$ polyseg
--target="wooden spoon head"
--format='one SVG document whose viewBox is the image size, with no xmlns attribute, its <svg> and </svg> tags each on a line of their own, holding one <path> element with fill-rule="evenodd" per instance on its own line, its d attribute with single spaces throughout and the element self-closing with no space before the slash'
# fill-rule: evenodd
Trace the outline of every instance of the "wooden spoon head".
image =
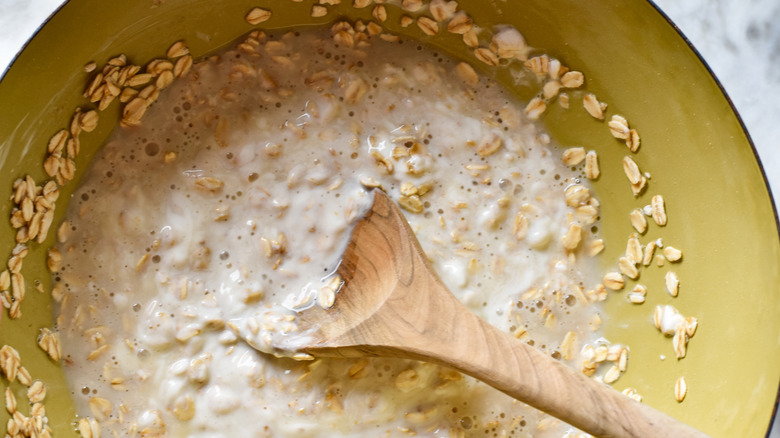
<svg viewBox="0 0 780 438">
<path fill-rule="evenodd" d="M 481 320 L 465 308 L 443 285 L 431 268 L 412 231 L 395 204 L 382 191 L 376 190 L 372 209 L 355 226 L 337 272 L 344 281 L 331 308 L 325 309 L 316 306 L 302 312 L 299 318 L 302 344 L 296 346 L 297 351 L 317 356 L 355 357 L 364 356 L 388 356 L 416 359 L 448 366 L 470 375 L 514 397 L 595 435 L 637 437 L 653 436 L 702 437 L 706 436 L 647 406 L 635 402 L 602 383 L 594 381 Z"/>
<path fill-rule="evenodd" d="M 433 285 L 438 287 L 441 283 L 435 273 L 430 269 L 426 258 L 410 227 L 395 203 L 382 190 L 374 190 L 374 199 L 371 209 L 355 223 L 347 246 L 337 270 L 342 282 L 333 306 L 327 309 L 314 306 L 300 313 L 298 320 L 300 332 L 305 334 L 305 345 L 298 346 L 297 350 L 320 356 L 366 356 L 387 355 L 386 349 L 393 346 L 399 341 L 405 349 L 404 342 L 414 339 L 416 322 L 408 319 L 427 319 L 430 315 L 414 315 L 414 309 L 403 310 L 404 306 L 412 307 L 405 298 L 412 291 L 423 293 Z M 374 346 L 381 346 L 379 352 Z"/>
</svg>

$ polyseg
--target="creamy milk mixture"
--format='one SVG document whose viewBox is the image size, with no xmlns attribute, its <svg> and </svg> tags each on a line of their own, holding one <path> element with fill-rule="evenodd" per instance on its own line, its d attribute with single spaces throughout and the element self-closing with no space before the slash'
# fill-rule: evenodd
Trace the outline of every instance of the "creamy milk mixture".
<svg viewBox="0 0 780 438">
<path fill-rule="evenodd" d="M 118 129 L 96 159 L 70 204 L 63 236 L 63 269 L 56 277 L 55 295 L 61 299 L 57 320 L 65 351 L 65 367 L 80 414 L 100 421 L 104 436 L 366 437 L 416 435 L 434 437 L 493 436 L 564 435 L 569 428 L 483 384 L 439 366 L 404 360 L 297 360 L 271 355 L 275 338 L 296 335 L 295 309 L 317 302 L 318 293 L 338 262 L 352 223 L 371 203 L 370 187 L 380 186 L 399 203 L 434 267 L 451 291 L 481 318 L 573 366 L 579 366 L 579 349 L 598 340 L 599 311 L 581 291 L 598 282 L 584 249 L 592 239 L 597 203 L 580 184 L 581 169 L 566 168 L 540 127 L 526 120 L 521 105 L 488 78 L 470 86 L 456 74 L 457 63 L 414 42 L 365 41 L 350 48 L 327 33 L 305 32 L 268 36 L 256 34 L 239 46 L 195 65 L 189 75 L 168 88 L 137 127 Z M 582 226 L 582 239 L 572 251 L 563 247 L 562 238 L 572 223 Z M 569 331 L 574 334 L 574 355 L 565 353 L 560 345 Z M 567 205 L 566 188 L 581 194 Z"/>
</svg>

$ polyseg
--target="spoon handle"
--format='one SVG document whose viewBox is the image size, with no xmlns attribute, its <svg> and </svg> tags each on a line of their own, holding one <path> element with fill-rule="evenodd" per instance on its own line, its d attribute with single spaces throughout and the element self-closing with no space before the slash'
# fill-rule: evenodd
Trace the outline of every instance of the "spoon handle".
<svg viewBox="0 0 780 438">
<path fill-rule="evenodd" d="M 556 361 L 530 346 L 493 327 L 466 310 L 461 315 L 456 332 L 467 339 L 452 336 L 450 342 L 428 347 L 429 358 L 423 359 L 452 367 L 476 378 L 513 397 L 561 419 L 570 424 L 596 436 L 613 437 L 705 437 L 708 436 L 650 407 L 629 398 L 603 383 L 595 381 Z M 461 346 L 453 349 L 453 344 Z"/>
<path fill-rule="evenodd" d="M 707 436 L 654 409 L 633 400 L 604 384 L 591 379 L 488 324 L 474 314 L 449 291 L 433 270 L 408 224 L 392 201 L 380 192 L 376 192 L 372 210 L 356 224 L 338 271 L 344 283 L 332 308 L 325 310 L 313 306 L 300 317 L 301 329 L 310 334 L 310 344 L 301 350 L 315 356 L 361 357 L 366 356 L 402 357 L 446 365 L 485 382 L 519 400 L 553 415 L 570 424 L 596 436 L 613 437 L 665 437 L 686 438 Z"/>
</svg>

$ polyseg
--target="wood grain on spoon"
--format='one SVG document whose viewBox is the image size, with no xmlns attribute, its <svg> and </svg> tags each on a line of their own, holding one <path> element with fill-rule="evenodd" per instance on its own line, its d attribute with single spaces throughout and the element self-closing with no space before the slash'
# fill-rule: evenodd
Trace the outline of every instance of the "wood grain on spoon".
<svg viewBox="0 0 780 438">
<path fill-rule="evenodd" d="M 702 433 L 648 406 L 632 400 L 607 385 L 590 379 L 485 322 L 472 313 L 449 292 L 432 269 L 408 224 L 394 203 L 382 191 L 376 190 L 372 208 L 355 226 L 338 270 L 344 283 L 332 308 L 325 310 L 315 306 L 300 314 L 300 330 L 312 333 L 311 342 L 300 350 L 315 356 L 346 357 L 380 356 L 414 359 L 448 366 L 474 377 L 525 403 L 535 407 L 595 436 L 612 437 L 706 437 Z"/>
</svg>

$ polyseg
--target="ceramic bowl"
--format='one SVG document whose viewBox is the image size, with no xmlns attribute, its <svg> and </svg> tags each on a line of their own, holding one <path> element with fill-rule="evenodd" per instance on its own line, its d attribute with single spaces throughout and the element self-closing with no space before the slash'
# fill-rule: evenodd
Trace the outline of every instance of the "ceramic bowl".
<svg viewBox="0 0 780 438">
<path fill-rule="evenodd" d="M 634 158 L 651 176 L 647 193 L 634 198 L 621 168 L 621 159 L 630 152 L 610 134 L 605 122 L 597 121 L 579 108 L 564 110 L 555 104 L 542 119 L 554 138 L 562 145 L 581 145 L 598 150 L 603 176 L 593 184 L 603 207 L 600 229 L 608 246 L 601 259 L 605 269 L 614 265 L 632 231 L 627 212 L 650 203 L 651 195 L 664 194 L 669 220 L 665 228 L 653 227 L 641 240 L 645 242 L 661 236 L 684 250 L 684 261 L 674 267 L 682 281 L 679 297 L 673 298 L 663 291 L 663 269 L 647 269 L 640 279 L 650 291 L 645 305 L 633 305 L 619 292 L 607 301 L 606 337 L 631 346 L 630 366 L 615 388 L 635 387 L 645 402 L 716 437 L 760 437 L 766 434 L 777 397 L 780 378 L 780 250 L 776 213 L 762 170 L 745 129 L 721 87 L 701 59 L 667 19 L 648 1 L 590 2 L 575 0 L 458 1 L 482 28 L 508 23 L 518 28 L 532 46 L 587 74 L 586 89 L 609 104 L 608 114 L 623 114 L 641 134 L 641 148 Z M 163 53 L 173 41 L 184 39 L 196 57 L 215 51 L 253 29 L 243 18 L 254 5 L 271 8 L 274 16 L 260 26 L 266 29 L 324 24 L 342 16 L 369 20 L 371 8 L 353 9 L 349 1 L 331 7 L 326 17 L 310 18 L 311 1 L 248 0 L 70 0 L 36 33 L 0 81 L 0 194 L 3 215 L 8 218 L 13 180 L 28 174 L 40 182 L 47 179 L 41 164 L 51 135 L 67 126 L 74 108 L 91 106 L 81 95 L 89 78 L 82 67 L 91 60 L 100 65 L 121 52 L 140 65 Z M 52 327 L 52 308 L 47 290 L 50 283 L 45 266 L 46 248 L 55 242 L 53 232 L 42 245 L 32 244 L 23 271 L 28 284 L 22 318 L 11 320 L 6 311 L 0 324 L 0 343 L 16 346 L 33 377 L 43 378 L 49 387 L 46 408 L 55 436 L 74 436 L 74 411 L 60 365 L 51 362 L 35 343 L 41 327 Z M 686 315 L 697 316 L 700 325 L 684 359 L 676 360 L 670 342 L 652 326 L 652 309 L 659 304 L 673 304 Z M 388 29 L 415 37 L 485 68 L 453 33 L 428 38 L 415 26 L 400 28 L 398 6 L 389 6 Z M 102 113 L 97 130 L 82 137 L 76 180 L 117 122 L 118 102 Z M 12 251 L 15 233 L 7 219 L 0 224 L 0 253 L 5 257 Z M 505 70 L 489 70 L 525 100 L 538 90 L 514 83 Z M 675 401 L 673 386 L 679 376 L 686 376 L 689 389 L 683 404 Z M 76 183 L 62 187 L 61 206 Z M 66 209 L 56 208 L 55 226 Z M 21 398 L 23 390 L 14 383 L 11 387 Z M 0 425 L 8 418 L 1 412 Z"/>
</svg>

